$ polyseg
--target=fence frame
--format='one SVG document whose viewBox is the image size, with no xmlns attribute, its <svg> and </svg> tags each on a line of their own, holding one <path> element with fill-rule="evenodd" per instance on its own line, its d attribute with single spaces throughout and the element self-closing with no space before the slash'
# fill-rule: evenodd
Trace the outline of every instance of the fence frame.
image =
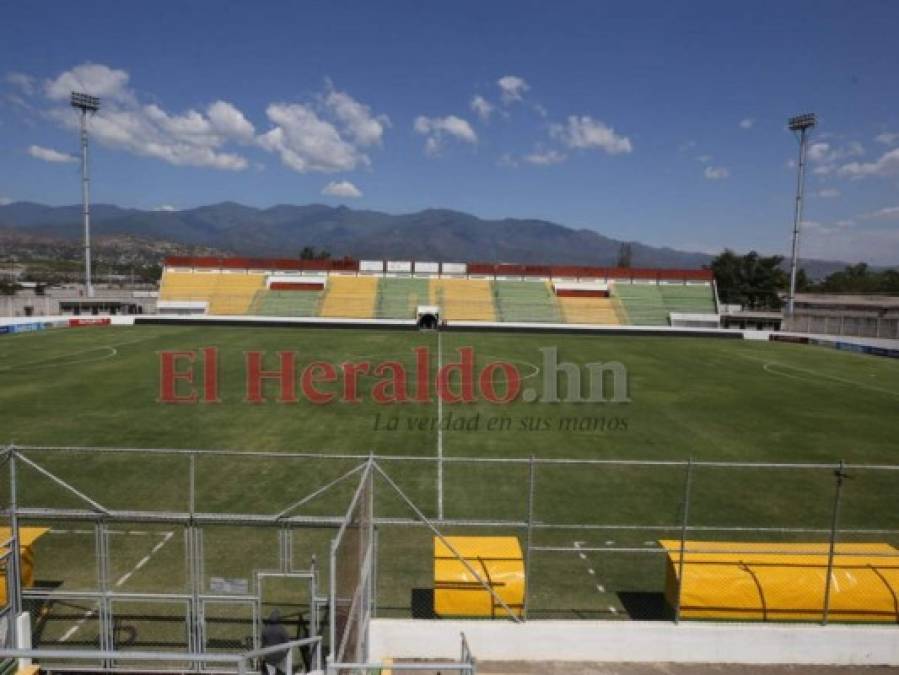
<svg viewBox="0 0 899 675">
<path fill-rule="evenodd" d="M 177 660 L 186 655 L 204 655 L 205 661 L 188 660 L 201 672 L 208 665 L 235 663 L 236 656 L 205 652 L 203 608 L 209 602 L 256 602 L 256 617 L 261 618 L 257 595 L 220 595 L 203 592 L 203 526 L 221 524 L 278 529 L 279 564 L 277 570 L 256 570 L 256 574 L 313 578 L 309 602 L 315 614 L 322 605 L 329 605 L 330 637 L 335 640 L 335 600 L 333 582 L 328 598 L 317 597 L 314 562 L 311 571 L 293 569 L 291 534 L 295 529 L 324 527 L 336 530 L 330 562 L 334 570 L 334 546 L 346 530 L 348 518 L 367 481 L 371 482 L 368 564 L 371 569 L 364 576 L 371 590 L 375 585 L 376 529 L 383 526 L 424 527 L 446 543 L 441 528 L 510 528 L 524 533 L 526 569 L 530 570 L 531 554 L 582 552 L 664 554 L 664 550 L 621 546 L 600 548 L 536 545 L 534 541 L 539 531 L 571 529 L 649 531 L 680 530 L 680 571 L 675 621 L 680 620 L 680 594 L 683 578 L 685 553 L 702 552 L 686 548 L 689 533 L 702 532 L 798 533 L 827 535 L 829 546 L 822 624 L 828 623 L 831 579 L 840 534 L 899 534 L 899 529 L 841 529 L 839 522 L 843 481 L 854 470 L 886 472 L 899 478 L 899 465 L 831 463 L 791 463 L 676 460 L 566 459 L 539 458 L 418 456 L 300 452 L 253 452 L 240 450 L 107 448 L 71 446 L 8 446 L 1 454 L 10 471 L 9 505 L 1 511 L 11 525 L 7 572 L 12 581 L 8 605 L 0 610 L 12 619 L 20 613 L 22 599 L 65 598 L 96 602 L 99 606 L 102 648 L 91 653 L 128 660 L 128 651 L 115 650 L 110 632 L 111 604 L 119 600 L 185 601 L 188 606 L 188 651 L 162 653 L 167 660 Z M 535 516 L 540 466 L 587 467 L 654 467 L 685 471 L 679 524 L 653 525 L 637 523 L 556 523 L 539 521 Z M 693 470 L 702 467 L 741 469 L 813 470 L 833 472 L 834 488 L 830 527 L 767 527 L 694 525 L 689 521 Z M 196 501 L 197 458 L 217 456 L 276 459 L 344 460 L 355 463 L 352 468 L 274 514 L 199 512 Z M 189 489 L 186 510 L 111 510 L 42 466 L 36 457 L 49 453 L 78 453 L 184 456 L 188 461 Z M 524 518 L 429 518 L 380 465 L 387 462 L 418 463 L 423 465 L 482 464 L 521 466 L 527 470 Z M 162 523 L 183 526 L 186 538 L 185 555 L 189 584 L 188 593 L 128 593 L 109 588 L 108 526 L 119 523 Z M 98 566 L 98 591 L 49 591 L 22 588 L 18 571 L 21 567 L 18 531 L 20 520 L 93 522 Z M 17 462 L 22 462 L 83 502 L 84 508 L 22 507 L 18 500 Z M 361 472 L 360 480 L 347 512 L 322 515 L 299 515 L 295 511 Z M 374 511 L 374 482 L 376 478 L 408 506 L 410 517 L 379 517 Z M 520 620 L 451 545 L 449 549 L 506 611 L 513 621 Z M 85 650 L 37 650 L 29 650 L 37 657 L 74 651 L 84 655 Z M 530 584 L 525 585 L 523 621 L 528 619 Z M 375 597 L 366 600 L 365 617 L 374 615 Z M 10 645 L 15 645 L 15 621 L 10 621 Z M 16 656 L 11 649 L 3 649 L 0 656 Z M 347 666 L 334 659 L 330 668 Z M 321 635 L 308 638 L 319 640 L 317 649 L 321 652 Z M 254 646 L 258 647 L 258 631 L 254 630 Z M 473 673 L 473 668 L 458 668 Z"/>
</svg>

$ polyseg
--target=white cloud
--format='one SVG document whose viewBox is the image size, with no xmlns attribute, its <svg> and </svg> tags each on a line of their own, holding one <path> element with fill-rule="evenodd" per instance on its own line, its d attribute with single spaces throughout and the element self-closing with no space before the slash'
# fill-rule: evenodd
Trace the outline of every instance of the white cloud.
<svg viewBox="0 0 899 675">
<path fill-rule="evenodd" d="M 712 155 L 704 154 L 706 155 L 701 155 L 696 157 L 697 161 L 701 163 L 705 164 L 709 163 L 712 159 Z"/>
<path fill-rule="evenodd" d="M 23 73 L 15 72 L 11 72 L 6 75 L 6 81 L 19 89 L 23 93 L 30 96 L 36 91 L 36 80 L 31 76 Z"/>
<path fill-rule="evenodd" d="M 5 206 L 11 204 L 14 200 L 8 197 L 2 196 L 0 196 L 0 206 Z"/>
<path fill-rule="evenodd" d="M 825 188 L 817 191 L 817 196 L 823 198 L 838 198 L 841 194 L 840 190 L 833 188 Z"/>
<path fill-rule="evenodd" d="M 827 157 L 830 151 L 830 143 L 819 142 L 817 143 L 813 143 L 808 147 L 807 156 L 810 161 L 824 161 Z"/>
<path fill-rule="evenodd" d="M 889 146 L 899 142 L 899 133 L 888 132 L 884 132 L 876 136 L 875 139 L 878 142 Z"/>
<path fill-rule="evenodd" d="M 209 105 L 205 113 L 190 109 L 180 114 L 169 113 L 156 103 L 143 104 L 128 86 L 129 75 L 126 71 L 113 69 L 101 64 L 82 64 L 44 83 L 44 93 L 55 105 L 46 114 L 64 126 L 75 131 L 80 123 L 67 104 L 71 90 L 78 90 L 101 97 L 101 109 L 89 119 L 91 135 L 101 144 L 137 155 L 154 158 L 179 166 L 198 166 L 226 170 L 242 170 L 249 165 L 243 156 L 221 149 L 229 142 L 247 143 L 253 139 L 254 127 L 233 104 L 219 100 Z"/>
<path fill-rule="evenodd" d="M 864 261 L 875 264 L 886 265 L 896 265 L 899 260 L 899 227 L 861 227 L 852 218 L 829 224 L 815 223 L 812 227 L 807 227 L 803 241 L 803 257 L 855 261 Z"/>
<path fill-rule="evenodd" d="M 524 161 L 536 165 L 552 165 L 564 162 L 567 157 L 565 154 L 553 149 L 547 150 L 538 150 L 523 157 Z"/>
<path fill-rule="evenodd" d="M 77 158 L 69 154 L 52 149 L 36 145 L 31 145 L 27 150 L 29 155 L 37 159 L 52 163 L 65 163 L 78 162 Z"/>
<path fill-rule="evenodd" d="M 311 107 L 301 104 L 278 103 L 269 105 L 265 112 L 275 127 L 256 139 L 262 148 L 279 154 L 283 164 L 300 173 L 313 171 L 320 172 L 346 171 L 371 164 L 369 158 L 341 136 L 334 124 L 321 118 Z"/>
<path fill-rule="evenodd" d="M 812 170 L 815 175 L 824 176 L 832 174 L 837 170 L 839 161 L 850 157 L 855 157 L 863 155 L 865 151 L 863 146 L 858 141 L 853 141 L 841 146 L 834 146 L 827 142 L 817 142 L 810 145 L 807 152 L 807 157 L 810 162 L 815 165 Z"/>
<path fill-rule="evenodd" d="M 207 114 L 212 128 L 220 134 L 226 137 L 245 142 L 252 141 L 255 134 L 255 128 L 246 118 L 240 110 L 230 103 L 219 99 L 207 108 Z"/>
<path fill-rule="evenodd" d="M 739 123 L 739 128 L 746 130 L 750 129 L 754 126 L 755 120 L 752 118 L 743 118 Z"/>
<path fill-rule="evenodd" d="M 328 92 L 325 98 L 325 103 L 343 125 L 344 131 L 354 142 L 360 146 L 380 145 L 386 128 L 390 126 L 389 118 L 385 115 L 373 115 L 369 106 L 360 103 L 345 92 L 336 91 L 332 88 Z"/>
<path fill-rule="evenodd" d="M 346 198 L 361 198 L 363 194 L 354 184 L 346 180 L 341 181 L 333 181 L 324 187 L 321 193 L 323 195 Z"/>
<path fill-rule="evenodd" d="M 45 82 L 44 89 L 47 96 L 54 100 L 68 100 L 73 91 L 83 92 L 98 97 L 107 97 L 121 101 L 128 101 L 133 100 L 133 94 L 128 88 L 129 75 L 126 71 L 113 69 L 101 64 L 85 63 L 62 73 L 57 78 Z"/>
<path fill-rule="evenodd" d="M 486 99 L 480 95 L 476 95 L 471 99 L 470 106 L 471 110 L 476 113 L 481 120 L 485 122 L 489 121 L 490 117 L 494 110 L 494 106 Z"/>
<path fill-rule="evenodd" d="M 840 167 L 838 173 L 842 176 L 853 178 L 861 178 L 869 176 L 887 176 L 899 173 L 899 147 L 887 152 L 874 162 L 854 162 L 848 163 Z"/>
<path fill-rule="evenodd" d="M 550 126 L 550 135 L 569 147 L 579 149 L 597 149 L 612 155 L 632 152 L 632 145 L 629 138 L 619 135 L 612 129 L 599 120 L 595 120 L 588 116 L 569 116 L 566 125 L 554 124 Z"/>
<path fill-rule="evenodd" d="M 503 167 L 510 168 L 514 168 L 519 166 L 518 162 L 513 155 L 509 153 L 505 153 L 500 156 L 496 162 L 498 166 Z"/>
<path fill-rule="evenodd" d="M 433 117 L 419 116 L 415 119 L 413 128 L 416 133 L 426 136 L 425 153 L 430 156 L 435 156 L 439 154 L 443 147 L 445 139 L 449 137 L 470 144 L 476 144 L 478 140 L 477 135 L 467 120 L 451 115 L 444 117 Z"/>
<path fill-rule="evenodd" d="M 866 220 L 899 220 L 899 206 L 895 206 L 893 207 L 886 207 L 873 212 L 867 213 L 857 217 Z"/>
<path fill-rule="evenodd" d="M 707 166 L 704 171 L 704 177 L 709 180 L 719 180 L 729 177 L 729 170 L 725 167 Z"/>
<path fill-rule="evenodd" d="M 175 212 L 181 210 L 176 207 L 172 205 L 168 204 L 162 204 L 157 206 L 153 209 L 154 211 L 167 212 Z"/>
<path fill-rule="evenodd" d="M 530 88 L 527 82 L 521 77 L 512 75 L 507 75 L 500 78 L 497 83 L 501 91 L 501 98 L 504 104 L 508 104 L 522 100 L 523 94 L 527 92 Z"/>
</svg>

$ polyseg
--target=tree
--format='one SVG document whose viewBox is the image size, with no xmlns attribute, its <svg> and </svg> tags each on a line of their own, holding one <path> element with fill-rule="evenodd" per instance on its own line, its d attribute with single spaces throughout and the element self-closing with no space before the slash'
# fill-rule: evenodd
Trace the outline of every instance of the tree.
<svg viewBox="0 0 899 675">
<path fill-rule="evenodd" d="M 622 268 L 630 268 L 632 263 L 632 248 L 631 244 L 626 242 L 621 244 L 619 248 L 617 260 L 617 267 Z"/>
<path fill-rule="evenodd" d="M 741 256 L 726 248 L 722 253 L 713 260 L 710 267 L 715 276 L 719 296 L 725 304 L 738 304 L 751 309 L 778 309 L 782 306 L 781 295 L 788 287 L 788 277 L 781 267 L 782 256 L 760 256 L 755 250 Z"/>
<path fill-rule="evenodd" d="M 813 289 L 815 290 L 834 293 L 899 293 L 899 271 L 892 269 L 880 271 L 873 271 L 864 263 L 848 266 L 843 270 L 831 274 L 820 284 Z"/>
<path fill-rule="evenodd" d="M 315 247 L 309 246 L 304 246 L 299 255 L 301 260 L 327 260 L 331 258 L 330 252 L 326 250 L 316 251 Z"/>
</svg>

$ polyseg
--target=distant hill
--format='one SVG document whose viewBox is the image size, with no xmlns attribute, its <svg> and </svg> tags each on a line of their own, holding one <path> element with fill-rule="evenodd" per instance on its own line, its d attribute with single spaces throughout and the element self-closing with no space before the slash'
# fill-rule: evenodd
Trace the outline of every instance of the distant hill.
<svg viewBox="0 0 899 675">
<path fill-rule="evenodd" d="M 103 204 L 92 205 L 92 231 L 98 235 L 126 235 L 256 256 L 296 256 L 305 245 L 328 250 L 335 256 L 453 261 L 487 261 L 611 266 L 615 264 L 622 241 L 606 237 L 592 230 L 571 228 L 544 220 L 520 219 L 485 220 L 462 212 L 435 208 L 399 215 L 318 204 L 300 205 L 278 205 L 261 210 L 230 201 L 181 211 L 146 211 Z M 56 207 L 27 202 L 17 202 L 0 207 L 0 226 L 70 241 L 80 239 L 80 205 Z M 710 263 L 711 255 L 650 246 L 631 241 L 633 267 L 696 268 Z M 816 278 L 846 266 L 843 262 L 803 261 L 809 275 Z"/>
</svg>

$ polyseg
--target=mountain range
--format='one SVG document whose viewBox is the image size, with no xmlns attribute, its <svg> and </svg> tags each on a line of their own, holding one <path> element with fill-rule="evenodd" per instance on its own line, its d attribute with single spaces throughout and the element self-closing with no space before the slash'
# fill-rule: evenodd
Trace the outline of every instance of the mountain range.
<svg viewBox="0 0 899 675">
<path fill-rule="evenodd" d="M 305 246 L 327 250 L 335 257 L 410 259 L 446 261 L 483 261 L 610 266 L 616 264 L 622 242 L 589 229 L 576 229 L 539 219 L 514 219 L 486 220 L 467 213 L 444 209 L 429 209 L 403 215 L 322 205 L 278 205 L 262 209 L 231 202 L 222 203 L 176 211 L 129 209 L 107 204 L 91 205 L 92 233 L 99 235 L 123 235 L 250 256 L 296 257 Z M 29 202 L 16 202 L 0 206 L 0 228 L 69 241 L 81 238 L 81 205 L 55 207 Z M 712 255 L 628 242 L 631 247 L 631 264 L 636 267 L 697 268 L 710 263 Z M 845 262 L 802 261 L 808 274 L 815 279 L 845 267 Z"/>
</svg>

